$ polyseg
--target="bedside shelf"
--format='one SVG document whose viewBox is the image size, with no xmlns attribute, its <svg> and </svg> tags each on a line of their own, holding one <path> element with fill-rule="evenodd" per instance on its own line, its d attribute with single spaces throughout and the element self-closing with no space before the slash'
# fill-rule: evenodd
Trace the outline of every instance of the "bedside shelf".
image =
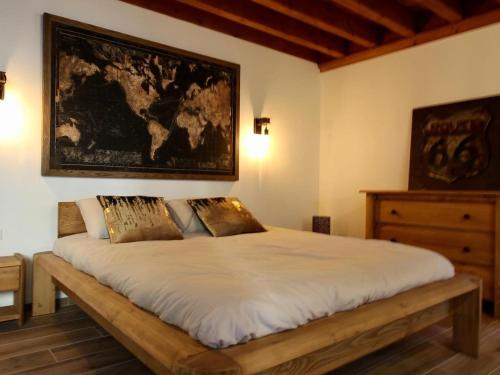
<svg viewBox="0 0 500 375">
<path fill-rule="evenodd" d="M 0 292 L 14 292 L 14 304 L 10 306 L 0 307 L 0 322 L 11 320 L 18 320 L 18 324 L 22 325 L 24 318 L 24 301 L 25 267 L 24 259 L 20 254 L 16 254 L 13 256 L 8 256 L 0 257 Z"/>
<path fill-rule="evenodd" d="M 0 322 L 11 320 L 16 320 L 20 318 L 20 315 L 16 306 L 15 305 L 11 305 L 11 306 L 0 307 Z"/>
</svg>

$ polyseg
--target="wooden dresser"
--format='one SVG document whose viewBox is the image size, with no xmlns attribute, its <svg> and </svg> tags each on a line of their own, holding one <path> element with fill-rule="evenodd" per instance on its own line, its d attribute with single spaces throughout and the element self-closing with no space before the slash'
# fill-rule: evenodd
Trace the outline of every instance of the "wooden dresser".
<svg viewBox="0 0 500 375">
<path fill-rule="evenodd" d="M 456 271 L 475 274 L 483 278 L 483 299 L 494 302 L 494 313 L 496 318 L 500 318 L 500 192 L 427 191 L 362 191 L 367 194 L 366 209 L 366 238 L 375 238 L 408 244 L 435 250 L 450 259 L 455 266 Z"/>
</svg>

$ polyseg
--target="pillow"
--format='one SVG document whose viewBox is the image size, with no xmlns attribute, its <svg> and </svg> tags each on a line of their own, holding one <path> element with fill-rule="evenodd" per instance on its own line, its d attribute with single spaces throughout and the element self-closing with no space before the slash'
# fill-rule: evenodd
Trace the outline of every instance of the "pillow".
<svg viewBox="0 0 500 375">
<path fill-rule="evenodd" d="M 182 232 L 187 233 L 206 233 L 207 231 L 201 222 L 196 214 L 188 203 L 186 199 L 167 200 L 167 206 L 175 222 Z"/>
<path fill-rule="evenodd" d="M 165 204 L 163 198 L 136 196 L 96 196 L 104 210 L 104 216 L 111 242 L 116 243 L 156 240 L 175 240 L 183 238 L 182 234 L 170 216 Z"/>
<path fill-rule="evenodd" d="M 105 239 L 109 238 L 109 236 L 104 217 L 102 206 L 96 198 L 79 199 L 76 203 L 79 208 L 89 236 L 95 239 Z"/>
<path fill-rule="evenodd" d="M 196 214 L 213 236 L 217 237 L 248 233 L 262 232 L 266 231 L 263 226 L 259 223 L 237 198 L 209 198 L 205 199 L 199 199 L 187 200 L 188 204 L 192 207 Z"/>
</svg>

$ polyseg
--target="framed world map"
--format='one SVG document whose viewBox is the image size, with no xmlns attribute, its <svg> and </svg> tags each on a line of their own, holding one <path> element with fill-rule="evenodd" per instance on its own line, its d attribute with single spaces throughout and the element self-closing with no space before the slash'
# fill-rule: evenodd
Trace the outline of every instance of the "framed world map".
<svg viewBox="0 0 500 375">
<path fill-rule="evenodd" d="M 44 120 L 42 174 L 48 176 L 69 176 L 233 180 L 238 180 L 239 80 L 239 65 L 203 56 L 52 15 L 44 14 Z"/>
</svg>

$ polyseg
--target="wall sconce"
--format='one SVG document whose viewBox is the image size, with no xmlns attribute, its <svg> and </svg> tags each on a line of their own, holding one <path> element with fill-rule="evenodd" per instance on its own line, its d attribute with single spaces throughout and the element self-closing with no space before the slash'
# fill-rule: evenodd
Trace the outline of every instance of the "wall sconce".
<svg viewBox="0 0 500 375">
<path fill-rule="evenodd" d="M 260 134 L 269 135 L 269 132 L 268 127 L 270 123 L 270 118 L 266 117 L 261 117 L 263 118 L 255 118 L 254 121 L 254 134 Z M 264 131 L 263 133 L 263 129 L 264 127 Z"/>
<path fill-rule="evenodd" d="M 0 100 L 3 100 L 4 98 L 4 88 L 7 80 L 5 72 L 1 72 L 0 70 Z"/>
</svg>

